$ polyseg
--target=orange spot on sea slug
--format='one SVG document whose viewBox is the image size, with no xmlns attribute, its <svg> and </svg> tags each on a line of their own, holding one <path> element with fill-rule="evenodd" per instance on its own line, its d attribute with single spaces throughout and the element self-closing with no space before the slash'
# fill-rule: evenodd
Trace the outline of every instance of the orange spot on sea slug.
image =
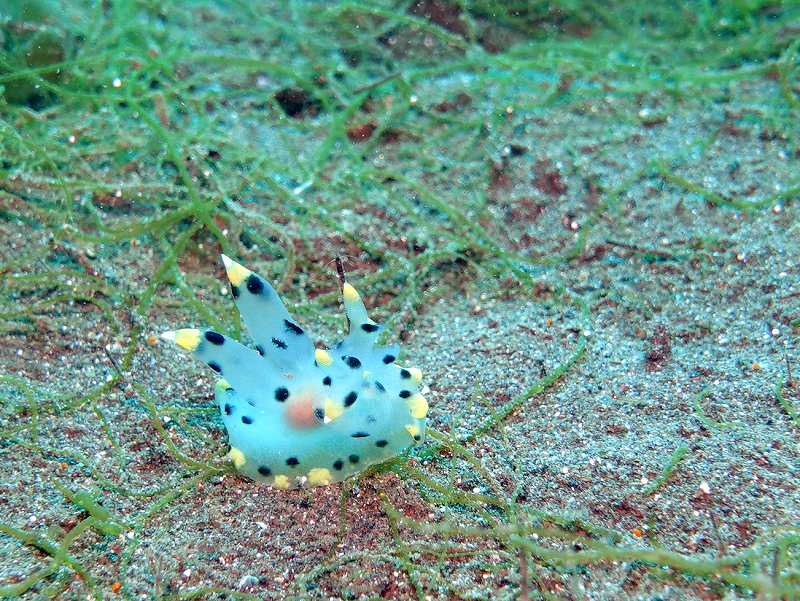
<svg viewBox="0 0 800 601">
<path fill-rule="evenodd" d="M 299 392 L 294 394 L 287 405 L 285 416 L 289 424 L 296 428 L 301 429 L 316 427 L 321 424 L 314 414 L 313 400 L 315 396 L 315 390 L 308 390 Z"/>
</svg>

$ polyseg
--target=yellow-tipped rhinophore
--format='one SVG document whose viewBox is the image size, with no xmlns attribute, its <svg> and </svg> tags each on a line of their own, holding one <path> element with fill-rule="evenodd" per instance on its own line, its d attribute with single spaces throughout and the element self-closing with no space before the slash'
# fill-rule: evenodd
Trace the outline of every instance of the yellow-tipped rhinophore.
<svg viewBox="0 0 800 601">
<path fill-rule="evenodd" d="M 233 463 L 236 468 L 239 469 L 246 463 L 246 459 L 243 453 L 238 449 L 232 446 L 228 454 L 228 457 Z"/>
<path fill-rule="evenodd" d="M 226 391 L 231 389 L 232 387 L 228 381 L 224 379 L 218 379 L 215 384 L 216 389 L 223 391 Z"/>
<path fill-rule="evenodd" d="M 200 331 L 196 329 L 181 329 L 174 331 L 169 331 L 162 333 L 160 337 L 164 340 L 172 342 L 185 349 L 185 350 L 192 351 L 196 350 L 200 342 Z"/>
<path fill-rule="evenodd" d="M 417 393 L 411 396 L 408 400 L 408 406 L 412 416 L 417 419 L 423 419 L 426 417 L 428 410 L 428 404 L 426 399 L 422 395 Z"/>
<path fill-rule="evenodd" d="M 329 470 L 325 468 L 314 468 L 309 471 L 308 476 L 308 483 L 314 486 L 331 484 L 330 483 L 332 480 L 331 474 Z"/>
<path fill-rule="evenodd" d="M 221 254 L 228 278 L 232 285 L 236 286 L 240 286 L 241 284 L 252 272 L 240 264 L 223 254 Z"/>
<path fill-rule="evenodd" d="M 326 351 L 322 349 L 315 349 L 315 359 L 319 365 L 326 367 L 330 367 L 333 363 L 333 359 L 330 354 Z"/>
<path fill-rule="evenodd" d="M 421 382 L 423 375 L 420 369 L 415 367 L 412 367 L 407 369 L 410 372 L 412 381 L 413 381 L 417 384 Z"/>
<path fill-rule="evenodd" d="M 357 301 L 360 299 L 360 295 L 353 286 L 346 282 L 343 285 L 342 290 L 343 298 L 345 302 L 349 303 Z"/>
</svg>

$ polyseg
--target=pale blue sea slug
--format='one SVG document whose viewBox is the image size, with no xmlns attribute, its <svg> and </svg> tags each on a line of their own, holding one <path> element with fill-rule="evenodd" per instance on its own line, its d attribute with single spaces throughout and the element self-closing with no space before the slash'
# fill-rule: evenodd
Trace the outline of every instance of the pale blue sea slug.
<svg viewBox="0 0 800 601">
<path fill-rule="evenodd" d="M 428 404 L 419 391 L 422 375 L 419 369 L 399 367 L 396 362 L 398 346 L 379 346 L 375 343 L 382 327 L 370 320 L 358 292 L 348 282 L 342 282 L 342 293 L 350 333 L 330 350 L 315 349 L 312 340 L 289 314 L 274 289 L 263 278 L 223 255 L 223 260 L 240 315 L 256 346 L 254 350 L 212 330 L 183 329 L 162 333 L 162 337 L 187 350 L 224 378 L 216 383 L 216 398 L 231 446 L 229 456 L 237 470 L 251 478 L 283 489 L 303 484 L 324 485 L 347 478 L 369 466 L 392 457 L 423 440 Z"/>
</svg>

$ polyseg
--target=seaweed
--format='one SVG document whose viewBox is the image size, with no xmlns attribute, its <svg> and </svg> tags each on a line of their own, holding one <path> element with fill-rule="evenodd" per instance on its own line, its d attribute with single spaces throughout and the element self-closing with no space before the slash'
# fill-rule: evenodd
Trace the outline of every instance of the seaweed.
<svg viewBox="0 0 800 601">
<path fill-rule="evenodd" d="M 479 393 L 475 401 L 484 413 L 458 430 L 442 416 L 425 447 L 342 486 L 334 509 L 335 543 L 319 563 L 297 563 L 286 596 L 360 595 L 347 585 L 374 570 L 405 575 L 384 593 L 409 598 L 487 596 L 481 575 L 491 574 L 510 597 L 565 598 L 567 584 L 621 562 L 653 584 L 666 580 L 687 593 L 700 583 L 714 593 L 798 599 L 798 529 L 764 524 L 760 536 L 724 553 L 678 551 L 590 516 L 539 509 L 525 500 L 525 467 L 489 468 L 477 448 L 501 444 L 506 428 L 538 400 L 555 395 L 567 380 L 585 378 L 579 364 L 601 347 L 593 338 L 605 306 L 652 321 L 660 310 L 624 281 L 607 294 L 581 279 L 580 270 L 624 248 L 643 258 L 643 269 L 692 269 L 689 277 L 708 277 L 726 248 L 711 232 L 661 251 L 642 225 L 642 244 L 628 237 L 636 228 L 614 230 L 626 210 L 650 194 L 666 193 L 673 213 L 726 211 L 729 219 L 782 218 L 800 194 L 796 178 L 774 186 L 742 185 L 720 167 L 698 170 L 722 140 L 747 137 L 777 144 L 786 157 L 798 148 L 798 7 L 769 1 L 680 5 L 632 2 L 339 2 L 323 8 L 295 0 L 259 8 L 234 0 L 222 2 L 69 3 L 69 19 L 45 1 L 41 13 L 0 15 L 0 235 L 7 244 L 0 260 L 0 337 L 2 341 L 0 444 L 5 465 L 20 457 L 48 475 L 31 489 L 52 527 L 21 525 L 26 497 L 14 495 L 0 525 L 3 564 L 19 567 L 0 573 L 0 597 L 57 597 L 68 592 L 104 599 L 109 591 L 128 599 L 150 593 L 161 598 L 263 598 L 226 578 L 181 584 L 173 565 L 165 588 L 156 573 L 151 592 L 137 554 L 188 514 L 192 498 L 216 486 L 243 487 L 225 461 L 220 428 L 188 370 L 152 375 L 159 351 L 153 333 L 178 315 L 238 336 L 240 328 L 217 285 L 216 254 L 247 257 L 310 320 L 338 301 L 329 272 L 337 255 L 392 329 L 404 336 L 438 304 L 464 297 L 537 303 L 556 314 L 561 356 L 531 385 L 510 387 L 502 399 Z M 679 443 L 640 495 L 666 495 L 694 459 L 689 444 Z M 353 504 L 363 504 L 388 530 L 379 551 L 350 539 Z M 774 419 L 799 426 L 792 375 L 768 383 Z M 687 410 L 711 436 L 726 436 L 741 423 L 712 420 L 702 406 L 715 386 L 706 382 Z M 590 113 L 600 125 L 590 140 L 548 128 L 548 121 Z M 563 163 L 557 184 L 530 201 L 532 175 L 538 160 Z M 60 55 L 29 65 L 18 50 L 45 31 Z M 782 340 L 796 340 L 797 312 L 759 316 L 790 329 Z M 683 131 L 680 146 L 660 144 L 646 136 L 674 125 Z M 559 156 L 546 156 L 547 136 L 564 135 L 572 145 Z M 406 515 L 409 496 L 425 507 Z M 451 578 L 464 565 L 475 578 Z M 699 325 L 679 335 L 706 336 Z M 297 503 L 326 500 L 297 493 Z M 690 113 L 710 116 L 685 125 Z M 513 212 L 526 201 L 536 211 Z M 230 536 L 246 541 L 244 527 Z"/>
</svg>

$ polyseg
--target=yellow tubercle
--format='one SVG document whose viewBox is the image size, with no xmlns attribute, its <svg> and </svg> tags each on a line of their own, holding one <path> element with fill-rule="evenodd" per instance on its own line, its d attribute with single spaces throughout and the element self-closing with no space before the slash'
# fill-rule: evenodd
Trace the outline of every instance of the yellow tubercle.
<svg viewBox="0 0 800 601">
<path fill-rule="evenodd" d="M 336 402 L 329 398 L 326 398 L 323 403 L 324 413 L 324 422 L 327 423 L 333 421 L 339 417 L 344 413 L 344 408 L 342 404 Z"/>
<path fill-rule="evenodd" d="M 315 349 L 315 359 L 319 365 L 326 367 L 330 367 L 333 363 L 333 359 L 330 354 L 326 351 L 322 349 Z"/>
<path fill-rule="evenodd" d="M 409 373 L 410 371 L 412 381 L 416 383 L 420 383 L 423 375 L 420 369 L 415 367 L 408 368 Z"/>
<path fill-rule="evenodd" d="M 420 394 L 414 394 L 407 401 L 410 412 L 413 417 L 417 419 L 423 419 L 426 417 L 429 407 L 426 399 Z"/>
<path fill-rule="evenodd" d="M 239 469 L 246 463 L 246 458 L 242 451 L 232 446 L 228 454 L 228 457 L 233 463 L 236 468 Z"/>
<path fill-rule="evenodd" d="M 418 438 L 420 434 L 420 430 L 418 426 L 414 424 L 410 424 L 405 426 L 405 428 L 411 436 L 412 438 L 416 439 Z"/>
<path fill-rule="evenodd" d="M 226 391 L 232 389 L 232 387 L 228 381 L 224 379 L 221 378 L 216 381 L 215 386 L 217 390 Z"/>
<path fill-rule="evenodd" d="M 308 476 L 308 483 L 313 486 L 324 485 L 330 484 L 332 480 L 331 474 L 329 470 L 325 468 L 314 468 L 309 471 Z"/>
<path fill-rule="evenodd" d="M 346 282 L 345 282 L 342 288 L 342 292 L 343 296 L 345 302 L 349 303 L 357 301 L 360 299 L 360 295 L 353 286 Z"/>
<path fill-rule="evenodd" d="M 278 475 L 274 477 L 273 486 L 279 489 L 285 489 L 289 488 L 290 484 L 288 477 L 285 475 Z"/>
<path fill-rule="evenodd" d="M 240 286 L 241 284 L 252 272 L 240 264 L 223 254 L 222 258 L 229 281 L 235 286 Z"/>
</svg>

